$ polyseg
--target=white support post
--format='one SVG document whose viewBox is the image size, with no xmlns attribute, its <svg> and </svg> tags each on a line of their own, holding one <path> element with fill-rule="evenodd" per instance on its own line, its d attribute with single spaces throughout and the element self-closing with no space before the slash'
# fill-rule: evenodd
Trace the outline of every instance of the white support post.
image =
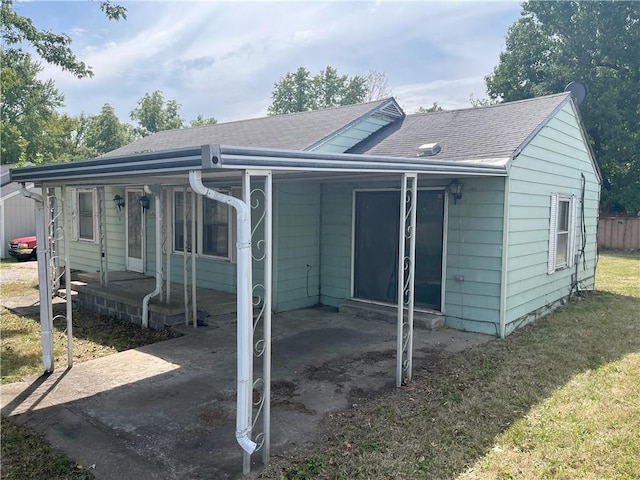
<svg viewBox="0 0 640 480">
<path fill-rule="evenodd" d="M 268 464 L 270 455 L 270 414 L 271 374 L 271 330 L 272 298 L 272 257 L 273 253 L 272 228 L 273 197 L 272 188 L 272 175 L 269 171 L 265 177 L 265 224 L 264 239 L 266 243 L 265 248 L 264 275 L 264 288 L 265 292 L 264 303 L 264 347 L 263 368 L 264 390 L 263 427 L 264 439 L 264 443 L 262 455 L 263 463 Z"/>
<path fill-rule="evenodd" d="M 53 326 L 51 292 L 50 263 L 49 247 L 47 247 L 49 239 L 47 234 L 49 221 L 48 208 L 48 203 L 46 199 L 46 187 L 43 184 L 42 191 L 45 198 L 35 199 L 36 243 L 45 247 L 39 249 L 37 257 L 39 284 L 40 310 L 40 322 L 43 366 L 45 372 L 53 372 L 54 366 L 53 335 L 52 337 Z"/>
<path fill-rule="evenodd" d="M 171 211 L 172 202 L 170 202 L 171 190 L 167 188 L 162 188 L 166 199 L 163 203 L 165 214 L 163 221 L 165 235 L 164 236 L 164 245 L 166 257 L 166 304 L 171 303 L 171 255 L 172 247 L 173 225 Z"/>
<path fill-rule="evenodd" d="M 191 194 L 191 294 L 193 323 L 193 327 L 197 329 L 197 292 L 196 269 L 197 234 L 196 229 L 197 208 L 196 203 L 196 193 L 192 191 Z"/>
<path fill-rule="evenodd" d="M 101 286 L 107 287 L 108 283 L 107 237 L 106 228 L 106 212 L 105 191 L 104 187 L 100 187 L 97 189 L 98 203 L 98 228 L 100 265 L 100 274 Z"/>
<path fill-rule="evenodd" d="M 400 203 L 399 241 L 397 273 L 397 331 L 396 386 L 400 387 L 405 379 L 410 381 L 412 374 L 414 295 L 415 248 L 417 194 L 417 174 L 403 174 L 402 181 Z M 405 307 L 407 311 L 407 317 L 405 322 L 404 313 Z"/>
<path fill-rule="evenodd" d="M 61 204 L 63 228 L 65 275 L 64 273 L 65 283 L 66 321 L 67 321 L 67 347 L 68 367 L 73 367 L 73 334 L 72 311 L 72 299 L 71 278 L 70 255 L 71 225 L 66 210 L 67 205 L 66 201 L 67 197 L 67 191 L 64 185 L 61 189 Z"/>
<path fill-rule="evenodd" d="M 189 278 L 188 274 L 187 241 L 187 207 L 186 209 L 187 190 L 186 185 L 183 189 L 182 216 L 183 220 L 183 230 L 182 228 L 183 238 L 182 246 L 183 254 L 183 280 L 184 300 L 185 322 L 185 326 L 189 326 L 189 316 L 190 312 L 189 303 L 189 297 L 188 284 Z"/>
</svg>

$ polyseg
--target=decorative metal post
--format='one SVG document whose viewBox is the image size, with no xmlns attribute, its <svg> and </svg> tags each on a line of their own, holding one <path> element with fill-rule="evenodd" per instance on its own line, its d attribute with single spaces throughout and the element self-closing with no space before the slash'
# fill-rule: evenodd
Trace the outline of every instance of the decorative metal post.
<svg viewBox="0 0 640 480">
<path fill-rule="evenodd" d="M 397 351 L 396 374 L 396 386 L 401 387 L 403 380 L 411 380 L 412 373 L 414 294 L 415 249 L 417 194 L 417 174 L 403 174 L 400 201 L 400 217 L 397 282 Z M 405 309 L 407 310 L 406 321 L 405 320 Z"/>
<path fill-rule="evenodd" d="M 252 248 L 253 270 L 261 274 L 252 276 L 254 280 L 252 291 L 254 306 L 259 310 L 254 316 L 253 333 L 255 338 L 259 337 L 253 344 L 254 357 L 262 360 L 262 369 L 261 376 L 253 376 L 253 389 L 257 398 L 252 404 L 252 428 L 253 440 L 257 445 L 256 450 L 261 450 L 263 463 L 268 463 L 270 454 L 270 399 L 271 377 L 271 317 L 272 281 L 272 176 L 270 171 L 245 171 L 243 178 L 243 200 L 250 206 L 252 221 Z M 245 451 L 243 459 L 243 471 L 246 475 L 250 470 L 250 456 Z M 253 178 L 262 180 L 261 185 L 252 187 Z M 262 418 L 262 432 L 255 429 Z"/>
</svg>

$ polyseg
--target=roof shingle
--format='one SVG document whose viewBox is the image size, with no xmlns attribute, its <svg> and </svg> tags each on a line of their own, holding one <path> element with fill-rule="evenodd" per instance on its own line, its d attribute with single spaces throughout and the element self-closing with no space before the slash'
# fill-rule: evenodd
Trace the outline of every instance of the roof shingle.
<svg viewBox="0 0 640 480">
<path fill-rule="evenodd" d="M 452 161 L 458 161 L 488 159 L 510 159 L 515 152 L 549 117 L 569 97 L 568 93 L 558 94 L 483 107 L 409 115 L 381 129 L 349 150 L 348 153 L 388 156 L 417 157 L 419 145 L 438 142 L 442 150 L 436 155 L 424 158 Z"/>
<path fill-rule="evenodd" d="M 296 150 L 303 150 L 325 138 L 341 128 L 375 109 L 390 99 L 384 99 L 366 103 L 284 115 L 278 115 L 200 127 L 162 131 L 143 138 L 108 153 L 104 156 L 114 156 L 145 152 L 192 147 L 208 144 L 219 144 L 252 147 L 273 148 Z"/>
</svg>

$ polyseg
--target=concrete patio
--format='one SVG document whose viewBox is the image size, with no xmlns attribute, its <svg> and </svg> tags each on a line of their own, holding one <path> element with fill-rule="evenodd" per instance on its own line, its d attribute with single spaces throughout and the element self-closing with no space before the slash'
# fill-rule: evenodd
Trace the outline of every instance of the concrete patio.
<svg viewBox="0 0 640 480">
<path fill-rule="evenodd" d="M 184 328 L 185 336 L 76 365 L 72 369 L 3 386 L 1 398 L 2 412 L 46 434 L 52 444 L 92 471 L 101 479 L 160 479 L 237 478 L 241 476 L 241 451 L 235 440 L 235 322 L 222 322 L 194 329 Z M 323 415 L 351 407 L 377 392 L 394 389 L 396 326 L 384 321 L 362 318 L 326 309 L 307 309 L 275 315 L 273 319 L 272 392 L 272 454 L 281 455 L 311 444 Z M 489 341 L 492 337 L 446 329 L 435 331 L 416 329 L 413 355 L 417 364 L 433 361 L 444 352 L 454 352 Z M 260 470 L 260 455 L 255 455 L 253 471 Z"/>
</svg>

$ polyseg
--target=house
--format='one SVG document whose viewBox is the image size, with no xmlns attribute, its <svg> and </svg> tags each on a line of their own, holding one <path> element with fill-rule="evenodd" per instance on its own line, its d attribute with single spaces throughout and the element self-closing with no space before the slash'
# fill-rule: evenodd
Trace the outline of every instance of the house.
<svg viewBox="0 0 640 480">
<path fill-rule="evenodd" d="M 35 235 L 35 221 L 33 201 L 20 194 L 20 184 L 10 181 L 10 170 L 17 166 L 14 164 L 0 165 L 0 259 L 9 258 L 8 250 L 10 241 L 17 238 Z M 33 183 L 28 183 L 26 188 L 33 188 Z"/>
<path fill-rule="evenodd" d="M 503 337 L 560 305 L 574 292 L 593 289 L 596 261 L 596 233 L 601 177 L 591 152 L 575 101 L 566 93 L 490 106 L 407 116 L 393 98 L 357 105 L 164 132 L 148 136 L 96 159 L 13 170 L 12 180 L 41 186 L 49 203 L 54 199 L 65 238 L 56 245 L 65 252 L 65 268 L 99 273 L 103 287 L 118 272 L 136 272 L 156 279 L 152 291 L 145 295 L 137 321 L 144 325 L 165 326 L 151 312 L 159 297 L 169 302 L 169 282 L 184 285 L 184 294 L 172 299 L 197 316 L 195 286 L 237 295 L 238 334 L 238 442 L 249 455 L 255 447 L 246 414 L 251 397 L 252 303 L 257 297 L 264 326 L 264 345 L 268 346 L 271 313 L 322 305 L 339 308 L 391 310 L 398 323 L 397 385 L 411 376 L 411 342 L 414 319 L 424 312 L 454 328 Z M 43 210 L 40 236 L 54 219 Z M 41 277 L 50 284 L 46 260 L 42 258 Z M 48 368 L 47 340 L 43 334 L 44 364 Z M 46 320 L 50 315 L 44 304 L 41 317 Z"/>
</svg>

